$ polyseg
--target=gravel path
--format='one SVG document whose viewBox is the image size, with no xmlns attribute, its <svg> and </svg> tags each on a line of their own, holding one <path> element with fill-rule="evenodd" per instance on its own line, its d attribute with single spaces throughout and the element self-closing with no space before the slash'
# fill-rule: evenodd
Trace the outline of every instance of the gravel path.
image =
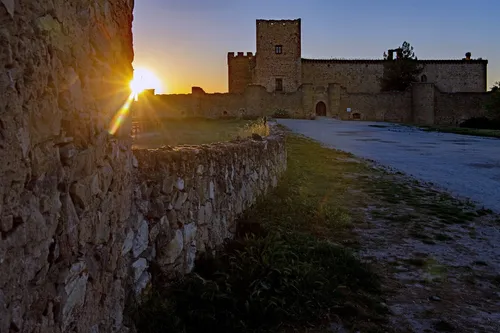
<svg viewBox="0 0 500 333">
<path fill-rule="evenodd" d="M 416 128 L 386 123 L 341 121 L 325 118 L 313 121 L 303 120 L 281 119 L 277 122 L 296 132 L 319 141 L 330 147 L 352 153 L 362 158 L 369 159 L 381 164 L 401 171 L 420 180 L 433 183 L 460 197 L 468 198 L 487 208 L 500 212 L 500 139 L 478 137 L 454 134 L 422 131 Z"/>
</svg>

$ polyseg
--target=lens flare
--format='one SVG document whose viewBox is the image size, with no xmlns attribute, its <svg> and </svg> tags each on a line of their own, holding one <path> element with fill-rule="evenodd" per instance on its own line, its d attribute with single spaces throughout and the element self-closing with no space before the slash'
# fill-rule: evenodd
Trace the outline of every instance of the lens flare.
<svg viewBox="0 0 500 333">
<path fill-rule="evenodd" d="M 124 122 L 130 110 L 131 104 L 134 98 L 134 93 L 131 93 L 129 97 L 128 97 L 126 101 L 114 116 L 111 122 L 111 125 L 108 131 L 111 135 L 114 135 Z"/>
</svg>

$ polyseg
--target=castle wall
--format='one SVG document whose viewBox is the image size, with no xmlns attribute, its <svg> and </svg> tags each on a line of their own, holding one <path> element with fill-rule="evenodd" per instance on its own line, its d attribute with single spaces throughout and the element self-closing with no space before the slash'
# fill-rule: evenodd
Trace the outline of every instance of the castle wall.
<svg viewBox="0 0 500 333">
<path fill-rule="evenodd" d="M 175 95 L 157 95 L 140 98 L 138 102 L 133 103 L 132 110 L 134 117 L 138 119 L 149 120 L 168 118 L 199 117 L 213 118 L 228 117 L 256 117 L 271 116 L 277 109 L 285 110 L 294 117 L 303 118 L 302 99 L 302 95 L 300 92 L 288 93 L 281 93 L 267 92 L 263 86 L 249 85 L 242 94 L 228 93 L 223 93 L 207 94 L 203 92 L 191 94 Z"/>
<path fill-rule="evenodd" d="M 372 94 L 368 93 L 343 93 L 340 103 L 340 118 L 345 120 L 352 119 L 353 113 L 359 113 L 361 116 L 361 120 L 376 121 L 399 122 L 411 122 L 412 98 L 411 88 L 404 92 L 389 92 Z M 347 113 L 347 108 L 351 108 L 351 112 Z"/>
<path fill-rule="evenodd" d="M 302 59 L 302 82 L 326 87 L 330 83 L 337 83 L 346 88 L 349 93 L 376 93 L 380 91 L 380 86 L 379 79 L 383 76 L 384 68 L 384 60 L 324 60 Z M 438 88 L 444 92 L 483 92 L 487 90 L 486 83 L 486 69 L 487 61 L 475 60 L 468 61 L 456 60 L 424 60 L 420 62 L 423 68 L 420 78 L 425 74 L 428 83 L 435 83 Z"/>
<path fill-rule="evenodd" d="M 124 135 L 131 129 L 125 122 L 113 136 L 108 133 L 111 120 L 130 95 L 128 85 L 132 75 L 132 20 L 133 0 L 92 1 L 88 0 L 56 1 L 25 0 L 21 1 L 4 1 L 0 6 L 1 29 L 0 34 L 0 113 L 2 117 L 0 121 L 0 176 L 0 332 L 116 332 L 122 329 L 124 301 L 127 289 L 128 261 L 120 254 L 125 237 L 124 228 L 128 223 L 131 210 L 133 157 L 130 149 L 131 143 Z"/>
<path fill-rule="evenodd" d="M 248 140 L 192 147 L 177 147 L 173 149 L 141 150 L 135 151 L 139 164 L 137 176 L 138 182 L 135 190 L 136 216 L 142 227 L 135 235 L 131 229 L 131 239 L 139 237 L 143 239 L 139 250 L 130 249 L 136 259 L 136 277 L 147 273 L 146 269 L 153 261 L 168 277 L 177 272 L 182 274 L 190 272 L 193 268 L 195 258 L 201 253 L 208 251 L 213 252 L 227 238 L 233 238 L 236 230 L 236 220 L 242 212 L 256 202 L 257 198 L 266 194 L 269 190 L 277 185 L 278 180 L 286 169 L 287 159 L 284 136 L 274 134 L 261 141 Z"/>
<path fill-rule="evenodd" d="M 456 60 L 425 60 L 422 75 L 427 75 L 427 82 L 433 83 L 443 92 L 447 92 L 451 93 L 458 92 L 483 92 L 487 91 L 487 61 L 483 60 L 472 60 L 468 61 Z"/>
<path fill-rule="evenodd" d="M 327 87 L 329 83 L 336 83 L 346 88 L 349 93 L 376 93 L 380 91 L 380 85 L 379 80 L 383 75 L 384 70 L 383 65 L 383 61 L 371 60 L 364 61 L 348 60 L 316 60 L 302 59 L 302 82 L 320 86 Z"/>
<path fill-rule="evenodd" d="M 483 107 L 491 96 L 491 92 L 475 93 L 444 93 L 436 89 L 435 94 L 435 124 L 442 125 L 459 125 L 464 120 L 474 117 L 478 117 L 485 116 L 486 111 Z"/>
<path fill-rule="evenodd" d="M 256 25 L 256 36 L 257 46 L 255 75 L 253 79 L 253 84 L 264 86 L 269 93 L 275 90 L 275 79 L 280 77 L 283 81 L 283 91 L 288 92 L 293 92 L 297 90 L 301 84 L 301 19 L 296 20 L 257 20 Z M 275 50 L 275 45 L 282 45 L 282 54 L 276 54 Z"/>
<path fill-rule="evenodd" d="M 226 116 L 233 117 L 237 117 L 245 115 L 245 108 L 246 106 L 243 94 L 203 94 L 196 98 L 199 102 L 198 107 L 194 112 L 194 115 L 201 117 L 217 118 Z"/>
<path fill-rule="evenodd" d="M 435 120 L 435 84 L 431 83 L 416 83 L 412 85 L 412 117 L 411 122 L 424 125 L 430 125 L 434 124 Z"/>
<path fill-rule="evenodd" d="M 227 60 L 228 64 L 228 91 L 231 93 L 243 93 L 247 85 L 252 84 L 252 77 L 253 69 L 255 66 L 255 58 L 251 52 L 247 52 L 245 56 L 243 52 L 238 52 L 236 56 L 235 56 L 234 52 L 229 52 Z"/>
<path fill-rule="evenodd" d="M 174 118 L 188 116 L 193 113 L 195 108 L 193 94 L 172 94 L 170 95 L 157 95 L 147 96 L 141 95 L 137 101 L 132 103 L 131 113 L 134 117 L 143 119 L 148 118 L 152 120 L 157 118 L 174 117 Z"/>
</svg>

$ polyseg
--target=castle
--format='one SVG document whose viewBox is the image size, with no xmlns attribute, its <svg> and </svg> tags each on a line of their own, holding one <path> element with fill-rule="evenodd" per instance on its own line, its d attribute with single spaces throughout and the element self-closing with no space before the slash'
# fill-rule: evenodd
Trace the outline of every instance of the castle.
<svg viewBox="0 0 500 333">
<path fill-rule="evenodd" d="M 379 79 L 383 74 L 385 60 L 347 60 L 333 59 L 329 60 L 305 59 L 301 57 L 301 19 L 294 20 L 256 20 L 256 54 L 239 52 L 235 56 L 234 52 L 228 52 L 228 71 L 229 93 L 242 93 L 250 83 L 263 86 L 269 91 L 296 92 L 302 84 L 326 87 L 331 83 L 339 84 L 349 92 L 356 93 L 376 93 L 380 91 Z M 421 75 L 421 81 L 435 84 L 442 92 L 483 92 L 487 90 L 486 86 L 487 60 L 473 60 L 469 59 L 459 60 L 420 60 L 424 70 Z"/>
<path fill-rule="evenodd" d="M 256 53 L 232 52 L 227 53 L 228 77 L 228 94 L 207 94 L 200 88 L 194 87 L 191 95 L 158 95 L 153 98 L 155 107 L 162 109 L 161 116 L 203 116 L 207 117 L 228 116 L 259 116 L 270 115 L 277 110 L 284 110 L 294 118 L 309 118 L 314 115 L 332 117 L 345 120 L 352 119 L 430 124 L 455 124 L 469 117 L 482 115 L 484 102 L 490 96 L 487 92 L 487 60 L 471 59 L 469 52 L 464 59 L 450 60 L 418 60 L 423 68 L 419 82 L 413 84 L 406 92 L 381 92 L 379 79 L 384 75 L 384 66 L 389 60 L 303 59 L 301 49 L 301 19 L 289 20 L 256 20 Z"/>
</svg>

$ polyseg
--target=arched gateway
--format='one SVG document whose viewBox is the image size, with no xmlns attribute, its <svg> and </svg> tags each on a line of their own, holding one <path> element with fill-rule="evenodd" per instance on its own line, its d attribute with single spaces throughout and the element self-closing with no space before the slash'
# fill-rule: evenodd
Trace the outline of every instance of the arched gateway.
<svg viewBox="0 0 500 333">
<path fill-rule="evenodd" d="M 316 104 L 316 115 L 319 116 L 326 116 L 326 104 L 322 101 L 321 101 Z"/>
</svg>

